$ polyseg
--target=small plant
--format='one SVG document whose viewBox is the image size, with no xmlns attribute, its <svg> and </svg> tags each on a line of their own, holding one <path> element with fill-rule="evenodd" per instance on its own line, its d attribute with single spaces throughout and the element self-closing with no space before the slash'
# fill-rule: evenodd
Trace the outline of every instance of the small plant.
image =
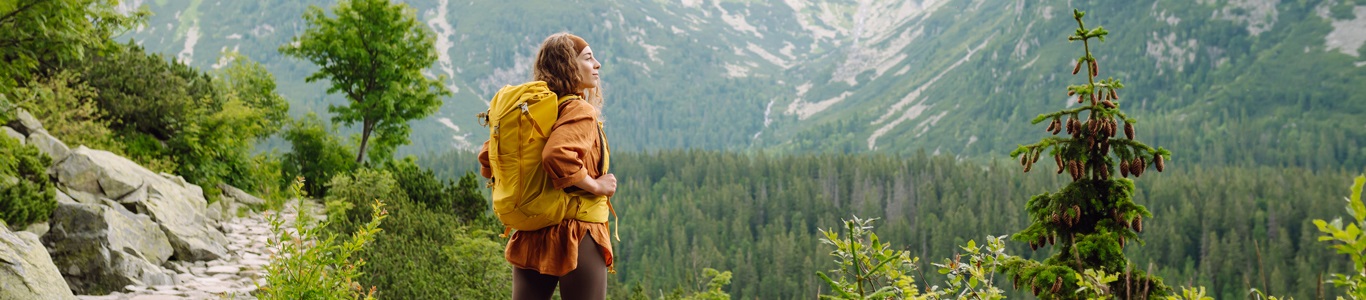
<svg viewBox="0 0 1366 300">
<path fill-rule="evenodd" d="M 911 271 L 915 271 L 918 258 L 912 258 L 907 252 L 892 249 L 889 244 L 882 243 L 872 229 L 871 223 L 875 219 L 861 219 L 853 216 L 853 220 L 844 220 L 845 229 L 841 231 L 821 229 L 823 244 L 832 245 L 836 248 L 831 254 L 839 264 L 839 269 L 830 271 L 838 280 L 832 278 L 823 272 L 817 271 L 817 275 L 830 286 L 835 295 L 821 295 L 821 299 L 884 299 L 888 298 L 927 299 L 919 296 Z M 845 237 L 840 237 L 841 232 L 845 233 Z"/>
<path fill-rule="evenodd" d="M 711 268 L 704 268 L 703 273 L 704 277 L 706 277 L 708 282 L 706 291 L 683 298 L 686 300 L 727 300 L 732 299 L 730 295 L 722 290 L 725 286 L 729 285 L 733 274 L 729 271 L 722 272 Z"/>
<path fill-rule="evenodd" d="M 346 299 L 374 299 L 375 287 L 364 289 L 356 279 L 362 275 L 359 269 L 365 264 L 364 260 L 352 260 L 353 256 L 364 249 L 365 245 L 371 242 L 381 230 L 379 226 L 388 214 L 383 202 L 376 200 L 372 205 L 372 218 L 363 228 L 356 231 L 346 240 L 337 240 L 337 235 L 328 234 L 324 239 L 321 231 L 325 224 L 313 226 L 297 219 L 290 231 L 282 228 L 284 221 L 276 214 L 268 214 L 268 219 L 276 236 L 269 240 L 269 247 L 278 251 L 271 256 L 271 262 L 266 268 L 266 285 L 259 287 L 259 299 L 316 299 L 323 300 Z M 302 188 L 302 180 L 297 180 L 293 188 L 298 194 Z M 301 203 L 299 208 L 301 217 L 307 214 Z"/>
<path fill-rule="evenodd" d="M 1330 222 L 1317 218 L 1313 222 L 1323 234 L 1318 240 L 1332 244 L 1331 248 L 1335 249 L 1337 253 L 1349 255 L 1354 264 L 1354 271 L 1350 274 L 1332 274 L 1328 281 L 1338 287 L 1345 287 L 1349 296 L 1353 299 L 1366 299 L 1366 235 L 1362 235 L 1362 229 L 1366 227 L 1366 203 L 1363 203 L 1362 196 L 1363 187 L 1366 183 L 1366 176 L 1357 176 L 1354 181 L 1349 196 L 1345 198 L 1347 202 L 1346 211 L 1353 219 L 1345 224 L 1340 217 Z"/>
<path fill-rule="evenodd" d="M 959 247 L 967 254 L 968 262 L 961 262 L 963 254 L 958 254 L 951 260 L 946 258 L 943 263 L 932 264 L 939 268 L 939 273 L 946 276 L 946 288 L 942 290 L 946 295 L 953 295 L 953 299 L 1004 299 L 1003 290 L 990 284 L 994 281 L 995 269 L 1012 256 L 1005 253 L 1005 236 L 988 236 L 986 247 L 978 246 L 974 240 L 967 241 L 967 245 Z M 931 288 L 931 291 L 939 290 L 937 286 Z"/>
</svg>

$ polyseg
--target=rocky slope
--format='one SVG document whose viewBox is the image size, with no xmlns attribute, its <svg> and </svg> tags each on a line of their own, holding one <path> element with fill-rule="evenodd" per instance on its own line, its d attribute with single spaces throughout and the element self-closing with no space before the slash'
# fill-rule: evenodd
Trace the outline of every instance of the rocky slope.
<svg viewBox="0 0 1366 300">
<path fill-rule="evenodd" d="M 57 181 L 56 208 L 48 222 L 31 225 L 16 233 L 6 226 L 0 226 L 0 265 L 0 299 L 73 299 L 80 295 L 108 295 L 99 297 L 79 296 L 83 298 L 120 299 L 154 295 L 196 299 L 225 294 L 246 297 L 255 290 L 270 255 L 266 242 L 271 234 L 263 215 L 249 211 L 248 204 L 259 205 L 262 201 L 229 186 L 221 187 L 226 193 L 216 203 L 208 204 L 202 188 L 171 174 L 155 173 L 127 159 L 108 152 L 79 146 L 72 149 L 49 134 L 35 118 L 21 110 L 17 119 L 1 129 L 8 137 L 36 147 L 54 161 L 48 172 Z M 289 222 L 298 212 L 288 209 L 282 216 Z M 316 209 L 305 210 L 316 214 Z"/>
</svg>

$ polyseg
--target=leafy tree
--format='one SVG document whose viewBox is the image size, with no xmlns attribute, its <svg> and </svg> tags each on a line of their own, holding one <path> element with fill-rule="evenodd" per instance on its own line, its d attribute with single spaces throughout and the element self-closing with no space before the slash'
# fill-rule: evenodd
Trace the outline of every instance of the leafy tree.
<svg viewBox="0 0 1366 300">
<path fill-rule="evenodd" d="M 304 177 L 304 185 L 303 190 L 309 194 L 318 197 L 326 196 L 328 189 L 327 182 L 334 176 L 348 172 L 355 168 L 355 163 L 349 159 L 351 150 L 332 134 L 330 129 L 314 114 L 310 113 L 302 118 L 292 123 L 289 129 L 284 132 L 284 139 L 291 143 L 291 152 L 283 154 L 282 177 L 287 180 L 299 177 Z"/>
<path fill-rule="evenodd" d="M 29 80 L 30 73 L 41 68 L 50 68 L 62 63 L 83 59 L 90 50 L 99 50 L 113 44 L 110 38 L 142 22 L 147 15 L 146 11 L 139 10 L 127 15 L 115 12 L 119 0 L 32 0 L 28 1 L 0 1 L 0 57 L 5 63 L 0 65 L 0 94 L 7 94 L 19 83 Z"/>
<path fill-rule="evenodd" d="M 1084 55 L 1077 60 L 1073 73 L 1087 65 L 1087 84 L 1068 86 L 1068 94 L 1077 96 L 1077 102 L 1086 105 L 1038 116 L 1032 122 L 1051 121 L 1047 130 L 1055 135 L 1066 129 L 1070 137 L 1048 137 L 1035 144 L 1021 146 L 1010 154 L 1018 157 L 1026 172 L 1031 170 L 1045 150 L 1049 150 L 1058 166 L 1058 174 L 1068 172 L 1073 181 L 1057 193 L 1046 193 L 1035 196 L 1028 201 L 1026 208 L 1033 224 L 1011 237 L 1016 240 L 1026 242 L 1033 248 L 1056 244 L 1059 251 L 1043 262 L 1016 258 L 1006 263 L 1000 270 L 1012 276 L 1017 285 L 1028 286 L 1033 293 L 1043 299 L 1072 299 L 1083 270 L 1092 269 L 1112 274 L 1123 273 L 1126 282 L 1117 283 L 1113 295 L 1121 297 L 1160 297 L 1168 292 L 1161 279 L 1132 269 L 1122 250 L 1127 241 L 1138 241 L 1137 233 L 1143 231 L 1142 218 L 1152 216 L 1147 208 L 1132 201 L 1134 182 L 1126 178 L 1111 178 L 1116 162 L 1121 176 L 1139 176 L 1153 163 L 1158 171 L 1164 170 L 1164 157 L 1171 154 L 1165 149 L 1154 149 L 1135 140 L 1134 121 L 1120 111 L 1117 91 L 1125 86 L 1113 78 L 1097 81 L 1099 65 L 1090 48 L 1092 39 L 1103 41 L 1108 33 L 1104 28 L 1087 29 L 1083 20 L 1085 13 L 1075 9 L 1073 16 L 1079 27 L 1069 41 L 1083 41 Z M 1089 113 L 1086 121 L 1079 121 L 1081 113 Z M 1121 120 L 1125 138 L 1119 138 Z"/>
<path fill-rule="evenodd" d="M 285 98 L 276 92 L 276 81 L 273 75 L 261 64 L 240 53 L 234 52 L 225 52 L 224 57 L 232 62 L 219 73 L 219 81 L 230 98 L 239 99 L 245 106 L 256 110 L 260 117 L 255 124 L 250 124 L 254 130 L 245 133 L 255 137 L 265 137 L 278 132 L 289 119 L 288 115 L 289 105 Z"/>
<path fill-rule="evenodd" d="M 421 118 L 434 113 L 441 104 L 439 97 L 451 94 L 440 82 L 445 78 L 432 79 L 425 77 L 421 71 L 431 65 L 438 57 L 434 47 L 434 36 L 415 18 L 415 11 L 404 4 L 392 4 L 387 0 L 342 0 L 333 9 L 334 17 L 327 16 L 321 7 L 311 6 L 303 16 L 310 26 L 289 44 L 280 47 L 279 51 L 286 55 L 307 60 L 319 66 L 319 70 L 306 78 L 309 83 L 325 78 L 331 82 L 328 93 L 342 93 L 351 102 L 346 106 L 329 105 L 328 111 L 334 113 L 332 121 L 352 125 L 359 121 L 362 133 L 355 163 L 361 163 L 368 152 L 382 161 L 387 160 L 398 145 L 407 143 L 410 131 L 409 120 Z M 373 149 L 369 148 L 372 135 L 376 138 Z"/>
</svg>

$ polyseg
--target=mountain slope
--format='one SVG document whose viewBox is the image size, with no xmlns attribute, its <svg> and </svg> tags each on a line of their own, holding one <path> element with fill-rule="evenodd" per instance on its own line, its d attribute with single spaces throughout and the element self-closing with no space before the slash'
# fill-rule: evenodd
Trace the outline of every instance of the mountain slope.
<svg viewBox="0 0 1366 300">
<path fill-rule="evenodd" d="M 1066 43 L 1072 6 L 1088 11 L 1096 24 L 1111 29 L 1111 38 L 1094 49 L 1103 65 L 1102 76 L 1125 80 L 1121 104 L 1147 125 L 1154 145 L 1175 149 L 1178 161 L 1330 167 L 1365 164 L 1366 114 L 1366 4 L 1352 1 L 1281 1 L 1273 0 L 1112 2 L 1092 1 L 877 0 L 815 1 L 680 1 L 621 0 L 456 2 L 436 0 L 409 2 L 437 35 L 442 60 L 428 71 L 449 76 L 448 86 L 455 93 L 432 118 L 414 121 L 414 145 L 403 149 L 411 154 L 475 148 L 488 135 L 472 119 L 499 86 L 527 81 L 533 51 L 545 35 L 566 30 L 586 37 L 603 59 L 610 138 L 618 150 L 698 148 L 738 150 L 913 153 L 918 150 L 998 158 L 1015 145 L 1037 139 L 1043 126 L 1026 126 L 1031 117 L 1067 105 L 1064 87 L 1082 78 L 1066 76 L 1080 46 Z M 275 49 L 302 29 L 300 16 L 307 5 L 332 5 L 322 1 L 163 1 L 141 2 L 157 14 L 146 28 L 127 35 L 152 50 L 175 55 L 203 68 L 213 67 L 218 51 L 236 49 L 269 66 L 299 113 L 341 103 L 340 97 L 325 94 L 321 84 L 301 82 L 316 67 L 277 55 Z"/>
</svg>

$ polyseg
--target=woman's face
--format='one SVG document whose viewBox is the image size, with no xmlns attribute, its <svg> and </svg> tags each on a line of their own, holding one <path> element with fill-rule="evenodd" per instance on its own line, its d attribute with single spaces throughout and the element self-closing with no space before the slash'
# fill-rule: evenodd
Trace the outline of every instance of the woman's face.
<svg viewBox="0 0 1366 300">
<path fill-rule="evenodd" d="M 579 78 L 585 79 L 584 81 L 579 83 L 578 90 L 588 89 L 597 88 L 600 82 L 599 75 L 599 70 L 601 65 L 594 56 L 591 47 L 585 47 L 581 53 L 575 58 L 575 62 L 578 63 Z"/>
</svg>

